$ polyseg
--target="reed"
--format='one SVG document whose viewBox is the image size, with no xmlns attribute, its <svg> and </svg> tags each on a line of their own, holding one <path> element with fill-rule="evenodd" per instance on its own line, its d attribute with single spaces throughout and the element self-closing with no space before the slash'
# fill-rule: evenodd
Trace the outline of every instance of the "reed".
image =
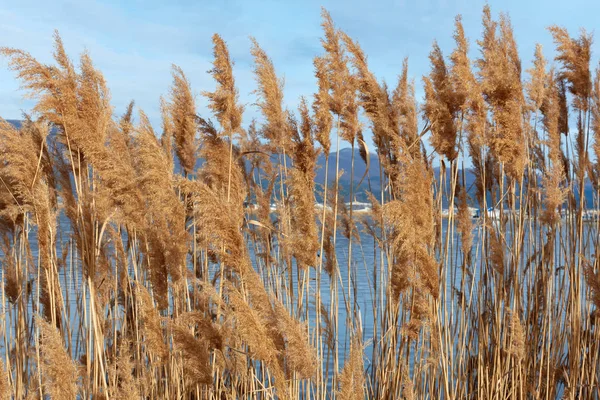
<svg viewBox="0 0 600 400">
<path fill-rule="evenodd" d="M 469 398 L 599 398 L 600 276 L 598 257 L 600 221 L 600 69 L 590 70 L 592 36 L 583 30 L 577 38 L 556 25 L 549 29 L 556 45 L 554 61 L 537 45 L 530 70 L 524 71 L 510 19 L 483 8 L 479 58 L 470 60 L 469 42 L 459 15 L 455 21 L 453 50 L 433 44 L 423 82 L 424 98 L 418 102 L 405 59 L 394 88 L 377 79 L 359 42 L 341 30 L 327 11 L 322 9 L 322 52 L 313 59 L 316 88 L 312 99 L 300 98 L 297 109 L 286 106 L 283 83 L 271 57 L 251 38 L 258 120 L 246 121 L 236 85 L 234 63 L 224 38 L 213 35 L 212 89 L 199 92 L 208 100 L 208 115 L 199 115 L 190 81 L 180 67 L 172 66 L 172 86 L 161 101 L 161 135 L 133 102 L 116 118 L 105 79 L 85 52 L 74 65 L 56 32 L 53 64 L 42 64 L 26 51 L 4 48 L 0 51 L 35 105 L 19 127 L 0 119 L 0 261 L 2 272 L 0 327 L 0 398 L 362 399 Z M 349 171 L 341 170 L 342 145 L 352 149 Z M 370 210 L 359 213 L 355 205 L 358 194 L 369 198 Z M 363 177 L 354 176 L 361 159 L 368 170 Z M 320 160 L 325 160 L 324 182 L 317 181 Z"/>
</svg>

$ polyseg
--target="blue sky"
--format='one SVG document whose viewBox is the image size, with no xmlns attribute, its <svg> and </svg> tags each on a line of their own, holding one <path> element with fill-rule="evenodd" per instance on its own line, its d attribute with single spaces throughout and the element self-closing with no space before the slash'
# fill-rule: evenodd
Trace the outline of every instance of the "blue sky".
<svg viewBox="0 0 600 400">
<path fill-rule="evenodd" d="M 121 115 L 130 99 L 150 116 L 152 122 L 159 126 L 159 95 L 167 93 L 170 83 L 170 67 L 173 62 L 182 67 L 190 80 L 197 99 L 199 113 L 207 117 L 206 102 L 199 92 L 212 89 L 214 85 L 208 73 L 212 55 L 211 35 L 217 31 L 226 40 L 235 63 L 234 70 L 242 102 L 246 104 L 245 124 L 258 114 L 253 104 L 255 99 L 249 36 L 254 36 L 272 58 L 278 72 L 285 80 L 285 100 L 289 107 L 295 107 L 300 96 L 311 96 L 316 88 L 311 59 L 322 52 L 320 45 L 320 6 L 327 7 L 337 25 L 360 43 L 369 58 L 369 64 L 379 79 L 384 79 L 391 85 L 395 84 L 404 57 L 409 56 L 409 71 L 417 86 L 417 97 L 422 99 L 421 76 L 429 71 L 428 56 L 433 40 L 437 39 L 445 55 L 453 49 L 452 33 L 455 14 L 462 14 L 465 29 L 471 43 L 471 57 L 479 56 L 475 41 L 481 34 L 481 11 L 486 2 L 479 0 L 397 0 L 368 2 L 355 0 L 337 1 L 253 1 L 229 0 L 198 2 L 177 0 L 171 1 L 42 1 L 20 0 L 0 4 L 0 45 L 24 49 L 43 62 L 51 62 L 53 29 L 58 29 L 71 57 L 74 61 L 85 48 L 89 51 L 96 65 L 104 74 L 112 94 L 115 115 Z M 505 11 L 511 16 L 524 68 L 528 67 L 537 42 L 543 44 L 546 58 L 554 58 L 551 36 L 545 28 L 552 24 L 564 25 L 574 36 L 580 27 L 593 32 L 600 14 L 600 2 L 580 0 L 561 1 L 549 0 L 497 0 L 488 2 L 495 16 Z M 6 69 L 6 59 L 0 62 L 0 116 L 7 118 L 20 118 L 22 110 L 28 111 L 32 104 L 30 100 L 24 100 L 13 73 Z M 594 45 L 594 69 L 600 49 L 599 40 Z"/>
</svg>

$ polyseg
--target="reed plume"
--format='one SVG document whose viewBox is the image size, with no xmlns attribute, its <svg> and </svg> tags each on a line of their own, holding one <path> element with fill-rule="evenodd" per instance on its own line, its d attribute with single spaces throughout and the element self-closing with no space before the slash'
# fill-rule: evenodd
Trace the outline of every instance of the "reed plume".
<svg viewBox="0 0 600 400">
<path fill-rule="evenodd" d="M 593 149 L 596 160 L 595 171 L 595 176 L 591 178 L 593 182 L 599 182 L 600 176 L 600 65 L 596 70 L 593 82 L 591 98 L 591 128 L 594 140 Z"/>
<path fill-rule="evenodd" d="M 563 67 L 557 79 L 563 79 L 569 83 L 567 87 L 575 98 L 573 102 L 574 107 L 579 110 L 586 111 L 589 105 L 589 98 L 592 88 L 591 72 L 589 67 L 591 55 L 592 35 L 583 30 L 578 38 L 571 38 L 567 29 L 554 25 L 548 28 L 552 35 L 555 43 L 558 54 L 556 59 Z"/>
<path fill-rule="evenodd" d="M 315 74 L 318 84 L 318 92 L 314 95 L 315 99 L 313 103 L 313 109 L 316 128 L 315 138 L 319 143 L 323 152 L 327 157 L 331 149 L 331 140 L 330 135 L 332 127 L 332 117 L 330 111 L 330 84 L 328 78 L 326 67 L 326 60 L 321 57 L 316 57 L 314 61 L 315 70 Z"/>
<path fill-rule="evenodd" d="M 534 56 L 533 67 L 528 71 L 531 77 L 530 81 L 525 84 L 526 89 L 530 103 L 530 107 L 534 112 L 540 109 L 545 99 L 547 90 L 546 87 L 547 84 L 546 79 L 546 69 L 547 63 L 544 57 L 541 44 L 536 44 L 535 52 Z"/>
<path fill-rule="evenodd" d="M 364 394 L 365 382 L 363 372 L 362 346 L 358 339 L 353 339 L 349 356 L 346 361 L 341 375 L 340 382 L 341 387 L 337 394 L 338 397 L 343 399 L 356 400 L 364 399 L 365 395 Z"/>
<path fill-rule="evenodd" d="M 549 150 L 548 154 L 549 162 L 542 183 L 544 190 L 545 198 L 544 203 L 545 207 L 542 216 L 542 220 L 546 223 L 552 226 L 559 221 L 560 217 L 557 212 L 558 208 L 563 204 L 566 197 L 566 189 L 561 186 L 565 178 L 565 172 L 562 163 L 561 136 L 559 129 L 560 118 L 559 89 L 553 73 L 551 72 L 547 77 L 545 98 L 541 106 L 543 117 L 543 124 L 548 136 L 547 143 Z"/>
<path fill-rule="evenodd" d="M 524 329 L 518 314 L 512 311 L 508 313 L 509 322 L 510 338 L 509 353 L 515 356 L 519 360 L 523 360 L 526 354 L 525 336 Z"/>
<path fill-rule="evenodd" d="M 76 365 L 65 350 L 62 336 L 56 328 L 40 318 L 37 318 L 37 325 L 40 331 L 40 348 L 42 364 L 38 367 L 43 370 L 44 386 L 44 392 L 54 399 L 75 399 L 78 393 L 77 382 L 77 372 Z"/>
<path fill-rule="evenodd" d="M 118 162 L 118 158 L 112 157 L 105 147 L 106 136 L 114 123 L 111 119 L 112 109 L 106 83 L 101 73 L 95 68 L 89 55 L 85 52 L 80 59 L 80 72 L 78 73 L 66 54 L 60 36 L 55 32 L 55 50 L 54 57 L 58 67 L 42 65 L 27 53 L 17 50 L 4 48 L 1 53 L 10 58 L 11 68 L 17 71 L 24 87 L 29 90 L 29 95 L 38 99 L 38 104 L 35 110 L 45 120 L 56 126 L 73 159 L 81 155 L 92 164 L 100 177 L 118 200 L 121 193 L 130 182 L 124 182 L 129 176 L 125 177 L 114 170 L 118 167 L 112 164 Z"/>
<path fill-rule="evenodd" d="M 315 377 L 317 370 L 318 360 L 314 349 L 311 345 L 309 339 L 309 327 L 291 316 L 284 306 L 279 302 L 275 301 L 274 315 L 278 328 L 285 342 L 285 349 L 283 354 L 288 371 L 297 373 L 301 378 L 310 379 Z"/>
<path fill-rule="evenodd" d="M 431 63 L 431 71 L 429 76 L 423 78 L 425 89 L 426 101 L 424 107 L 424 114 L 431 124 L 431 144 L 438 153 L 445 156 L 449 161 L 453 161 L 457 156 L 456 144 L 457 138 L 457 127 L 454 121 L 455 116 L 460 109 L 460 105 L 456 102 L 452 84 L 444 59 L 442 52 L 437 43 L 434 43 L 433 48 L 429 56 Z"/>
<path fill-rule="evenodd" d="M 589 131 L 588 121 L 590 108 L 590 97 L 592 93 L 592 79 L 590 67 L 592 36 L 583 30 L 578 38 L 571 38 L 566 29 L 554 25 L 549 28 L 554 40 L 558 54 L 555 58 L 562 66 L 558 78 L 564 80 L 567 89 L 574 97 L 573 106 L 577 113 L 577 134 L 575 144 L 578 161 L 575 173 L 579 182 L 579 191 L 583 194 L 583 187 L 586 173 L 589 166 L 588 141 Z M 580 201 L 582 206 L 584 196 L 580 196 Z"/>
<path fill-rule="evenodd" d="M 320 223 L 324 228 L 322 233 L 323 241 L 322 256 L 324 259 L 324 263 L 325 269 L 331 278 L 334 279 L 337 269 L 338 262 L 333 239 L 334 216 L 333 211 L 325 209 L 325 213 L 320 217 Z M 325 207 L 330 207 L 334 200 L 334 194 L 330 193 L 328 198 L 324 203 Z"/>
<path fill-rule="evenodd" d="M 262 129 L 263 136 L 277 149 L 284 151 L 288 149 L 290 142 L 290 137 L 288 133 L 287 120 L 287 112 L 283 107 L 283 81 L 278 78 L 272 61 L 254 38 L 251 38 L 252 42 L 252 46 L 251 53 L 254 58 L 255 65 L 254 70 L 255 78 L 258 85 L 257 93 L 258 97 L 257 105 L 265 118 L 266 122 Z"/>
<path fill-rule="evenodd" d="M 478 203 L 483 203 L 485 189 L 484 184 L 485 155 L 482 150 L 487 143 L 486 133 L 488 109 L 483 96 L 481 85 L 477 80 L 472 70 L 471 62 L 468 56 L 469 44 L 464 31 L 461 17 L 457 16 L 455 23 L 455 30 L 454 34 L 455 48 L 449 58 L 452 62 L 450 78 L 454 89 L 456 102 L 461 108 L 461 118 L 460 127 L 467 133 L 467 146 L 471 159 L 476 180 L 475 184 Z"/>
<path fill-rule="evenodd" d="M 464 261 L 464 266 L 468 266 L 471 261 L 471 252 L 473 241 L 473 224 L 471 220 L 472 215 L 469 207 L 467 190 L 468 189 L 461 185 L 459 187 L 457 207 L 458 205 L 457 226 L 461 236 L 461 244 Z"/>
<path fill-rule="evenodd" d="M 219 256 L 219 260 L 227 268 L 231 268 L 240 274 L 247 271 L 250 266 L 247 247 L 244 242 L 244 238 L 240 229 L 244 222 L 243 203 L 246 197 L 246 189 L 244 184 L 243 173 L 238 163 L 232 164 L 231 173 L 222 165 L 227 165 L 229 158 L 228 151 L 229 147 L 225 141 L 219 137 L 214 129 L 203 130 L 204 143 L 201 154 L 206 161 L 199 175 L 204 182 L 182 182 L 182 191 L 190 196 L 190 201 L 193 206 L 193 212 L 198 222 L 196 240 L 202 247 L 206 246 Z M 231 188 L 231 198 L 227 201 L 228 186 Z"/>
<path fill-rule="evenodd" d="M 386 88 L 379 84 L 373 73 L 369 69 L 367 62 L 367 58 L 357 42 L 353 41 L 348 35 L 342 32 L 342 37 L 348 51 L 351 55 L 350 59 L 355 71 L 355 83 L 358 93 L 359 103 L 371 121 L 371 130 L 373 134 L 373 140 L 379 155 L 387 162 L 394 163 L 390 160 L 389 147 L 390 138 L 399 130 L 399 122 L 397 119 L 397 110 L 391 110 L 389 95 Z M 362 136 L 362 130 L 359 130 L 357 136 Z"/>
<path fill-rule="evenodd" d="M 403 365 L 402 372 L 402 393 L 404 400 L 413 400 L 415 395 L 414 390 L 414 385 L 411 379 L 409 374 L 408 367 L 404 366 Z"/>
<path fill-rule="evenodd" d="M 171 324 L 170 329 L 172 334 L 174 350 L 181 353 L 181 355 L 185 376 L 189 383 L 194 386 L 198 384 L 205 385 L 212 383 L 212 372 L 210 364 L 210 356 L 208 344 L 198 339 L 194 333 L 190 331 L 188 325 L 191 323 L 195 325 L 194 320 L 191 316 L 185 314 L 180 316 Z M 202 330 L 197 334 L 202 335 Z"/>
<path fill-rule="evenodd" d="M 278 398 L 288 398 L 289 394 L 285 382 L 285 376 L 279 362 L 279 351 L 273 338 L 269 331 L 269 327 L 263 322 L 270 317 L 267 310 L 257 310 L 251 307 L 244 299 L 241 293 L 232 288 L 228 292 L 230 303 L 233 309 L 233 315 L 238 322 L 236 332 L 244 341 L 247 345 L 250 353 L 265 362 L 270 371 L 273 375 Z M 257 297 L 258 302 L 264 304 Z"/>
<path fill-rule="evenodd" d="M 567 97 L 567 85 L 565 79 L 558 79 L 559 97 L 559 108 L 560 112 L 559 117 L 559 129 L 561 133 L 565 135 L 565 136 L 569 134 L 569 113 Z"/>
<path fill-rule="evenodd" d="M 490 106 L 494 120 L 491 139 L 491 150 L 493 154 L 504 166 L 509 177 L 521 181 L 527 156 L 524 146 L 525 141 L 522 123 L 523 105 L 523 96 L 521 80 L 521 62 L 519 58 L 510 21 L 507 16 L 501 14 L 499 22 L 492 20 L 490 8 L 486 6 L 483 14 L 484 36 L 482 40 L 478 42 L 482 50 L 482 58 L 477 60 L 483 93 Z"/>
<path fill-rule="evenodd" d="M 360 241 L 360 237 L 355 223 L 354 218 L 351 217 L 351 213 L 349 208 L 346 204 L 344 200 L 343 196 L 338 196 L 337 210 L 338 210 L 339 223 L 344 237 L 349 240 L 353 240 Z"/>
<path fill-rule="evenodd" d="M 393 182 L 397 188 L 400 199 L 391 201 L 383 206 L 383 213 L 385 224 L 389 228 L 388 237 L 394 256 L 394 263 L 392 267 L 392 282 L 407 282 L 411 285 L 424 288 L 436 299 L 438 295 L 439 285 L 438 269 L 432 254 L 435 231 L 433 212 L 432 175 L 421 158 L 414 158 L 409 154 L 406 144 L 400 144 L 406 153 L 396 155 L 402 162 L 402 174 L 397 182 Z M 395 283 L 395 296 L 399 295 L 404 288 Z"/>
<path fill-rule="evenodd" d="M 0 361 L 0 399 L 5 400 L 10 400 L 12 397 L 12 392 L 10 386 L 9 380 L 9 376 L 2 361 Z"/>
<path fill-rule="evenodd" d="M 33 222 L 37 227 L 38 258 L 40 269 L 42 291 L 40 300 L 44 307 L 43 311 L 46 318 L 59 326 L 61 318 L 60 293 L 57 277 L 55 252 L 56 246 L 57 222 L 58 212 L 56 194 L 54 190 L 54 173 L 46 142 L 48 131 L 47 125 L 40 122 L 36 123 L 28 119 L 18 131 L 5 121 L 0 121 L 0 149 L 6 152 L 6 164 L 3 175 L 4 188 L 8 191 L 13 200 L 11 205 L 7 205 L 7 211 L 13 208 L 15 212 L 31 212 Z M 7 272 L 9 299 L 19 292 L 16 272 L 9 264 Z"/>
<path fill-rule="evenodd" d="M 583 267 L 585 280 L 590 289 L 590 297 L 594 305 L 596 310 L 600 309 L 600 274 L 597 270 L 597 262 L 593 263 L 586 260 L 583 264 Z"/>
<path fill-rule="evenodd" d="M 135 380 L 132 374 L 134 369 L 134 365 L 132 359 L 129 348 L 132 344 L 127 341 L 123 341 L 119 348 L 119 353 L 115 362 L 111 367 L 114 370 L 111 372 L 114 377 L 114 381 L 111 387 L 112 392 L 111 396 L 115 398 L 130 400 L 138 399 L 140 396 L 138 384 Z"/>
<path fill-rule="evenodd" d="M 144 338 L 144 343 L 147 347 L 150 353 L 158 357 L 158 362 L 165 362 L 168 355 L 168 348 L 164 341 L 162 323 L 160 315 L 155 307 L 150 294 L 146 288 L 141 285 L 136 285 L 135 292 L 137 303 L 137 309 L 139 321 Z"/>
<path fill-rule="evenodd" d="M 12 257 L 7 257 L 5 256 L 1 264 L 3 272 L 4 282 L 4 291 L 7 297 L 8 301 L 14 305 L 16 304 L 22 294 L 23 290 L 21 271 L 18 270 Z M 10 254 L 10 241 L 8 235 L 3 233 L 2 242 L 0 249 L 4 255 Z"/>
<path fill-rule="evenodd" d="M 503 238 L 496 228 L 490 226 L 490 233 L 489 237 L 490 247 L 490 257 L 489 261 L 491 266 L 501 279 L 503 280 L 505 276 L 506 267 L 505 244 Z"/>
<path fill-rule="evenodd" d="M 166 106 L 169 111 L 172 124 L 172 133 L 175 143 L 175 151 L 180 162 L 184 172 L 189 175 L 194 172 L 196 161 L 196 150 L 197 146 L 196 139 L 197 128 L 196 121 L 196 108 L 189 81 L 181 68 L 173 64 L 172 69 L 172 74 L 173 82 L 170 91 L 170 100 Z"/>
<path fill-rule="evenodd" d="M 148 265 L 156 301 L 161 309 L 167 308 L 168 288 L 168 279 L 169 275 L 175 283 L 185 274 L 181 271 L 186 261 L 188 236 L 185 226 L 185 209 L 179 200 L 175 191 L 175 182 L 168 157 L 165 153 L 144 113 L 140 111 L 140 121 L 134 140 L 135 167 L 137 172 L 140 192 L 143 197 L 146 212 L 144 222 L 141 227 L 148 244 Z"/>
<path fill-rule="evenodd" d="M 202 92 L 209 100 L 209 108 L 213 111 L 219 122 L 224 133 L 230 135 L 238 132 L 241 128 L 243 110 L 242 106 L 238 104 L 238 92 L 236 87 L 232 69 L 233 63 L 230 57 L 228 49 L 225 42 L 218 34 L 214 34 L 212 39 L 214 46 L 213 54 L 214 56 L 213 67 L 209 72 L 213 77 L 217 83 L 217 89 L 213 92 Z"/>
<path fill-rule="evenodd" d="M 318 238 L 315 214 L 315 187 L 317 152 L 314 146 L 314 129 L 312 120 L 309 114 L 308 106 L 304 98 L 300 102 L 299 111 L 301 120 L 298 128 L 296 121 L 291 120 L 292 144 L 291 153 L 294 162 L 289 181 L 290 195 L 291 218 L 293 227 L 290 246 L 298 263 L 299 267 L 316 266 L 316 257 L 318 249 Z"/>
<path fill-rule="evenodd" d="M 161 95 L 160 100 L 160 107 L 161 113 L 162 127 L 161 144 L 167 156 L 171 166 L 171 169 L 173 169 L 173 138 L 174 132 L 173 123 L 169 110 L 169 104 Z"/>
<path fill-rule="evenodd" d="M 476 84 L 474 76 L 471 70 L 471 63 L 468 56 L 469 48 L 469 44 L 465 34 L 462 22 L 462 18 L 459 14 L 455 19 L 455 30 L 453 36 L 455 43 L 455 48 L 450 56 L 451 65 L 450 70 L 450 76 L 449 76 L 454 93 L 454 99 L 457 104 L 464 112 L 468 106 L 468 99 L 471 98 L 472 86 Z"/>
<path fill-rule="evenodd" d="M 330 15 L 323 7 L 321 13 L 322 21 L 321 25 L 324 33 L 324 37 L 321 41 L 322 46 L 325 51 L 325 55 L 323 56 L 324 68 L 327 74 L 328 86 L 330 90 L 329 106 L 332 113 L 339 117 L 347 113 L 346 108 L 347 101 L 354 98 L 353 86 L 348 84 L 351 77 L 347 65 L 348 60 L 342 42 L 341 37 L 342 33 L 336 28 Z M 347 137 L 346 140 L 350 141 L 351 137 Z M 344 132 L 351 134 L 350 130 Z"/>
<path fill-rule="evenodd" d="M 405 143 L 408 151 L 414 159 L 421 156 L 420 150 L 420 141 L 418 129 L 418 119 L 416 103 L 414 91 L 414 83 L 409 81 L 408 76 L 408 60 L 406 57 L 403 62 L 402 71 L 398 79 L 397 85 L 393 92 L 391 105 L 394 110 L 393 112 L 397 113 L 393 119 L 399 126 L 399 135 Z M 400 153 L 404 150 L 398 145 L 399 141 L 392 137 L 391 142 L 392 153 Z M 398 157 L 397 154 L 393 154 L 394 157 Z"/>
</svg>

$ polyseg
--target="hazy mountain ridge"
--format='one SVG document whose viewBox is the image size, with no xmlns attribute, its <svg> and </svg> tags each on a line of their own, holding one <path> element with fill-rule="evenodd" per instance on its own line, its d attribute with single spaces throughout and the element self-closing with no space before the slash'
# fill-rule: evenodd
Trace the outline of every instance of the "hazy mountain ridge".
<svg viewBox="0 0 600 400">
<path fill-rule="evenodd" d="M 358 149 L 354 149 L 354 171 L 352 175 L 352 148 L 344 148 L 339 150 L 339 162 L 337 152 L 331 152 L 327 158 L 322 153 L 318 155 L 316 175 L 317 190 L 316 197 L 317 201 L 322 202 L 322 193 L 325 180 L 325 166 L 328 165 L 329 190 L 332 190 L 335 179 L 336 165 L 342 172 L 339 182 L 339 193 L 346 201 L 350 201 L 351 182 L 353 182 L 353 197 L 358 201 L 368 201 L 368 192 L 378 195 L 381 190 L 380 163 L 376 153 L 369 153 L 369 170 L 361 157 Z M 475 174 L 471 168 L 459 169 L 459 178 L 462 182 L 461 174 L 465 174 L 465 183 L 473 203 L 475 198 Z M 586 178 L 585 196 L 589 206 L 593 204 L 593 188 L 590 181 Z M 6 119 L 7 122 L 19 129 L 25 121 L 12 119 Z M 440 180 L 440 167 L 434 167 L 434 180 Z M 450 174 L 448 169 L 446 176 L 446 187 L 450 187 Z M 175 156 L 175 171 L 180 172 L 181 168 Z M 199 158 L 195 168 L 200 168 L 204 161 Z M 445 208 L 448 204 L 448 199 L 444 196 L 442 201 Z M 288 165 L 292 165 L 292 161 L 288 157 Z M 53 128 L 51 134 L 57 132 Z"/>
</svg>

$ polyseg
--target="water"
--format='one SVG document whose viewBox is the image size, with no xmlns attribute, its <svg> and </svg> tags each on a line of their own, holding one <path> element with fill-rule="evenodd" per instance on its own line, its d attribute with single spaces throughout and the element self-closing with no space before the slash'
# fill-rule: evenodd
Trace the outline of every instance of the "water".
<svg viewBox="0 0 600 400">
<path fill-rule="evenodd" d="M 342 367 L 350 346 L 348 323 L 352 323 L 352 328 L 360 328 L 365 349 L 365 368 L 369 368 L 374 345 L 373 340 L 376 326 L 373 302 L 380 302 L 384 300 L 378 297 L 374 287 L 374 281 L 379 285 L 385 284 L 387 265 L 381 258 L 381 251 L 375 244 L 374 239 L 359 228 L 360 240 L 354 240 L 352 245 L 350 294 L 349 296 L 348 252 L 349 244 L 347 239 L 338 233 L 336 247 L 338 270 L 334 278 L 336 282 L 337 312 L 339 325 L 336 339 L 339 358 L 339 368 Z M 81 332 L 77 329 L 82 315 L 79 305 L 82 299 L 81 289 L 86 287 L 79 270 L 66 267 L 60 270 L 60 279 L 69 322 L 71 342 L 69 349 L 76 359 L 84 349 L 73 345 L 81 342 Z M 308 282 L 311 299 L 308 310 L 308 319 L 311 323 L 310 329 L 314 332 L 316 316 L 315 294 L 319 290 L 323 307 L 328 311 L 333 299 L 331 295 L 332 280 L 324 270 L 319 288 L 317 286 L 316 271 L 311 267 Z M 566 270 L 560 269 L 569 259 L 572 250 L 569 245 L 564 246 L 568 241 L 566 225 L 563 223 L 555 242 L 556 253 L 555 258 L 557 279 L 561 279 Z M 441 237 L 444 241 L 449 228 L 453 228 L 450 237 L 451 253 L 446 256 L 454 258 L 450 265 L 460 266 L 462 262 L 459 249 L 461 245 L 460 237 L 455 227 L 449 226 L 448 221 L 443 219 L 441 229 Z M 598 239 L 597 223 L 584 224 L 584 236 L 590 245 L 583 249 L 585 257 L 590 257 L 595 253 L 594 240 Z M 459 286 L 462 279 L 461 271 L 458 267 L 453 271 L 444 270 L 447 279 L 445 289 L 449 293 Z M 545 234 L 537 229 L 532 230 L 526 222 L 523 243 L 524 257 L 529 257 L 536 249 L 531 248 L 530 238 L 535 235 Z M 31 227 L 29 235 L 31 245 L 31 264 L 37 265 L 36 229 Z M 61 242 L 68 243 L 70 228 L 69 222 L 62 216 L 59 222 Z M 474 250 L 479 247 L 482 220 L 474 219 Z M 264 266 L 259 266 L 260 260 L 249 245 L 252 261 L 256 269 L 263 271 L 263 278 L 268 278 Z M 294 264 L 292 280 L 295 296 L 299 295 L 301 284 Z M 444 296 L 447 308 L 456 307 L 458 303 L 454 295 Z M 475 267 L 472 272 L 473 285 L 477 288 L 480 278 L 480 268 Z M 9 342 L 15 338 L 13 320 L 9 320 L 7 338 Z M 328 357 L 329 363 L 322 367 L 331 374 L 334 370 L 333 357 Z M 33 315 L 38 308 L 31 299 L 27 304 L 29 315 Z M 39 290 L 35 284 L 36 275 L 34 271 L 29 276 L 32 280 L 31 291 Z M 473 255 L 473 265 L 478 266 L 482 260 L 476 251 Z M 348 314 L 346 298 L 351 307 L 355 300 L 357 309 Z M 514 241 L 509 232 L 504 240 L 507 245 L 512 245 Z M 285 303 L 287 300 L 295 314 L 295 300 L 282 298 Z M 56 252 L 59 259 L 63 253 L 63 248 L 59 245 Z M 209 269 L 212 274 L 216 273 L 216 267 Z M 2 342 L 2 357 L 6 350 Z M 89 297 L 86 292 L 85 298 L 89 305 Z M 529 299 L 523 299 L 525 308 Z M 435 258 L 439 259 L 443 256 L 438 253 Z M 522 283 L 527 284 L 527 274 Z M 523 263 L 519 261 L 519 268 L 523 267 Z M 453 346 L 458 346 L 458 339 Z"/>
</svg>

